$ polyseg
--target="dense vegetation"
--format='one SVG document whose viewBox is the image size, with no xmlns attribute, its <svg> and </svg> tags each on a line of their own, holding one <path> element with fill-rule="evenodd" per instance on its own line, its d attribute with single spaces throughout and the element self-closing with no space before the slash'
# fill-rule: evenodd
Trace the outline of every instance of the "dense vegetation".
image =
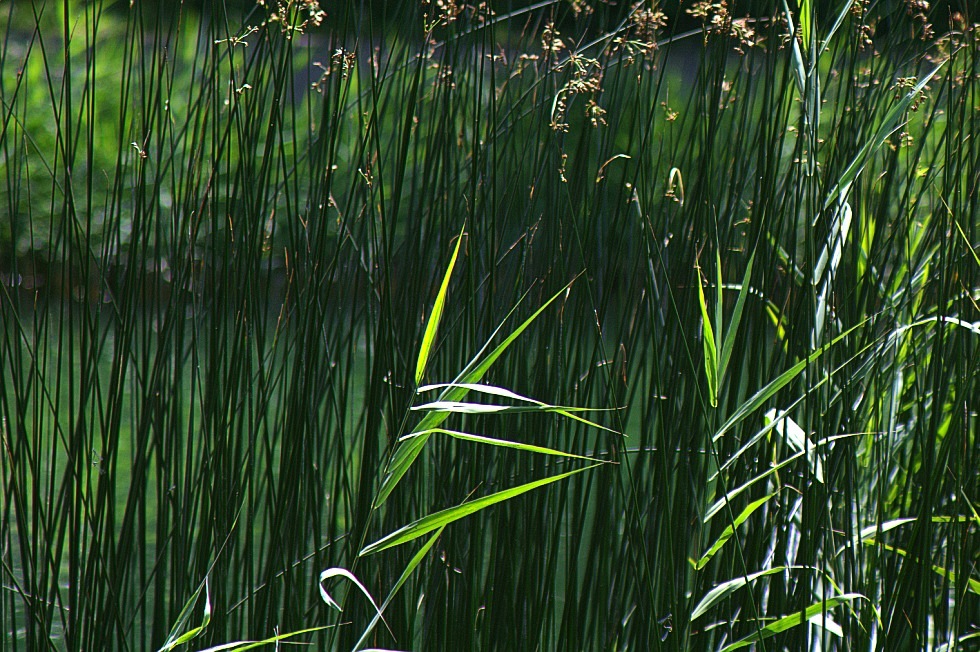
<svg viewBox="0 0 980 652">
<path fill-rule="evenodd" d="M 312 642 L 317 649 L 970 650 L 980 638 L 980 381 L 980 18 L 963 4 L 905 0 L 762 3 L 547 0 L 535 3 L 379 2 L 92 2 L 38 0 L 0 5 L 0 582 L 3 649 L 199 649 L 242 640 Z"/>
</svg>

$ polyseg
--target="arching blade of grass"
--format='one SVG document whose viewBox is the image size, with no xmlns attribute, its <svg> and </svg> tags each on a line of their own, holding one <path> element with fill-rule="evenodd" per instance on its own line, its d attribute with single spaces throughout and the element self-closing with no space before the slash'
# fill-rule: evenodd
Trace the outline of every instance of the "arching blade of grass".
<svg viewBox="0 0 980 652">
<path fill-rule="evenodd" d="M 850 13 L 855 0 L 847 0 L 843 5 L 826 37 L 818 50 L 818 56 L 821 56 L 827 49 L 838 31 Z"/>
<path fill-rule="evenodd" d="M 449 265 L 448 265 L 429 318 L 426 327 L 420 348 L 415 375 L 416 386 L 420 383 L 423 376 L 440 323 L 451 278 L 463 238 L 463 230 L 461 230 L 458 237 Z"/>
<path fill-rule="evenodd" d="M 455 387 L 448 388 L 441 398 L 447 401 L 458 401 L 465 397 L 468 391 L 463 386 L 478 383 L 497 360 L 520 335 L 536 320 L 539 315 L 570 287 L 570 282 L 550 298 L 512 332 L 484 359 L 472 362 L 454 383 Z M 407 441 L 396 448 L 374 504 L 375 508 L 380 507 L 386 500 L 419 455 L 427 440 L 428 434 Z M 448 416 L 448 412 L 431 412 L 423 418 L 414 431 L 419 432 L 433 429 L 442 423 Z"/>
<path fill-rule="evenodd" d="M 779 391 L 785 387 L 797 377 L 824 353 L 840 342 L 861 326 L 863 322 L 850 328 L 836 337 L 832 341 L 812 352 L 804 359 L 795 364 L 759 390 L 736 410 L 725 422 L 712 437 L 712 441 L 716 442 L 733 427 L 759 408 Z"/>
<path fill-rule="evenodd" d="M 519 406 L 492 404 L 445 401 L 439 401 L 410 408 L 415 411 L 444 412 L 466 414 L 495 414 L 545 412 L 558 414 L 595 428 L 618 434 L 616 431 L 576 415 L 575 413 L 599 411 L 611 411 L 612 409 L 600 409 L 565 406 L 542 405 L 538 406 Z"/>
<path fill-rule="evenodd" d="M 751 503 L 735 518 L 733 522 L 726 527 L 718 538 L 706 552 L 693 564 L 694 570 L 701 570 L 710 560 L 727 542 L 734 534 L 738 527 L 746 521 L 757 509 L 763 505 L 779 492 L 773 492 Z"/>
<path fill-rule="evenodd" d="M 761 629 L 756 633 L 742 639 L 723 648 L 721 652 L 728 652 L 750 646 L 755 643 L 791 629 L 822 614 L 827 611 L 840 605 L 860 599 L 867 599 L 864 595 L 856 593 L 850 593 L 827 599 L 811 605 L 802 613 L 795 613 L 782 617 Z"/>
<path fill-rule="evenodd" d="M 339 611 L 343 611 L 340 606 L 324 588 L 323 582 L 334 577 L 341 577 L 353 583 L 369 601 L 374 608 L 377 615 L 388 628 L 387 622 L 385 622 L 380 608 L 368 590 L 353 573 L 343 568 L 329 568 L 320 573 L 318 586 L 321 598 L 325 604 Z"/>
<path fill-rule="evenodd" d="M 401 438 L 401 442 L 416 437 L 434 434 L 443 434 L 459 440 L 517 450 L 525 452 L 577 459 L 600 463 L 612 463 L 605 460 L 569 453 L 554 449 L 508 440 L 487 437 L 458 431 L 437 428 L 423 433 L 412 433 Z"/>
<path fill-rule="evenodd" d="M 719 364 L 719 382 L 723 380 L 730 360 L 739 326 L 741 321 L 745 303 L 751 289 L 750 284 L 753 264 L 755 259 L 753 254 L 748 261 L 739 292 L 731 321 L 725 333 Z"/>
<path fill-rule="evenodd" d="M 739 589 L 762 577 L 782 572 L 791 567 L 777 566 L 772 568 L 760 571 L 726 581 L 716 586 L 706 594 L 691 613 L 691 621 L 695 620 L 707 612 L 712 607 L 726 598 Z"/>
<path fill-rule="evenodd" d="M 376 626 L 378 621 L 381 619 L 384 612 L 396 595 L 425 557 L 431 549 L 445 528 L 440 526 L 434 533 L 412 558 L 391 590 L 381 606 L 379 611 L 365 629 L 360 638 L 354 646 L 352 650 L 358 650 Z"/>
<path fill-rule="evenodd" d="M 719 512 L 732 500 L 754 484 L 777 472 L 797 459 L 803 456 L 802 452 L 794 454 L 778 463 L 771 466 L 761 473 L 728 492 L 723 496 L 717 500 L 706 510 L 703 521 L 707 522 Z"/>
<path fill-rule="evenodd" d="M 597 409 L 568 406 L 554 406 L 550 405 L 532 406 L 521 406 L 451 401 L 438 401 L 411 407 L 411 411 L 444 412 L 467 414 L 523 413 L 536 412 L 550 412 L 554 413 L 573 412 L 586 412 L 597 411 Z M 597 424 L 587 423 L 595 427 L 602 428 Z M 609 411 L 609 409 L 598 409 L 598 411 Z"/>
<path fill-rule="evenodd" d="M 461 505 L 434 513 L 417 520 L 401 528 L 379 540 L 367 546 L 358 555 L 367 556 L 402 544 L 491 506 L 518 496 L 543 486 L 553 483 L 598 466 L 594 464 L 589 466 L 545 478 L 495 493 Z"/>
<path fill-rule="evenodd" d="M 157 652 L 167 652 L 187 643 L 202 634 L 210 624 L 212 611 L 208 578 L 204 582 L 193 594 L 183 607 L 173 628 L 163 646 Z M 194 628 L 182 634 L 178 633 L 186 626 L 192 610 L 203 588 L 205 592 L 205 604 L 201 624 Z"/>
<path fill-rule="evenodd" d="M 929 564 L 930 569 L 936 574 L 948 580 L 953 586 L 957 586 L 961 581 L 960 576 L 953 572 L 936 564 Z M 886 550 L 893 552 L 905 558 L 914 563 L 921 563 L 914 556 L 910 556 L 906 550 L 886 544 L 882 543 L 880 545 Z M 975 594 L 980 595 L 980 580 L 968 576 L 965 580 L 967 590 Z M 876 545 L 872 539 L 863 541 L 868 545 Z"/>
<path fill-rule="evenodd" d="M 535 407 L 505 406 L 494 406 L 483 404 L 474 404 L 461 402 L 439 401 L 410 408 L 416 411 L 430 410 L 437 411 L 455 411 L 466 412 L 467 407 L 473 407 L 473 413 L 488 412 L 496 412 L 541 411 L 554 412 L 589 426 L 616 434 L 621 434 L 616 431 L 581 417 L 574 413 L 599 411 L 604 412 L 617 410 L 619 408 L 592 408 L 561 406 L 554 406 L 529 397 L 523 396 L 505 388 L 482 384 L 460 384 L 445 383 L 424 386 L 418 389 L 418 393 L 439 389 L 446 389 L 458 387 L 471 391 L 493 395 L 533 404 Z M 488 409 L 483 409 L 478 406 L 483 406 Z M 459 406 L 459 410 L 453 409 Z"/>
<path fill-rule="evenodd" d="M 222 644 L 201 650 L 201 652 L 221 652 L 228 651 L 241 652 L 270 645 L 276 645 L 278 649 L 280 643 L 300 635 L 322 631 L 327 629 L 331 626 L 318 626 L 299 630 L 283 634 L 276 635 L 259 641 L 241 641 Z"/>
<path fill-rule="evenodd" d="M 167 640 L 157 652 L 168 652 L 182 646 L 186 645 L 206 631 L 211 621 L 212 607 L 208 580 L 206 580 L 185 604 Z M 234 651 L 239 652 L 275 644 L 305 634 L 325 630 L 328 626 L 319 626 L 276 635 L 259 641 L 238 641 L 221 644 L 206 648 L 201 652 L 213 652 Z M 182 634 L 177 634 L 186 624 L 191 611 L 199 596 L 202 586 L 205 590 L 206 600 L 201 625 Z"/>
</svg>

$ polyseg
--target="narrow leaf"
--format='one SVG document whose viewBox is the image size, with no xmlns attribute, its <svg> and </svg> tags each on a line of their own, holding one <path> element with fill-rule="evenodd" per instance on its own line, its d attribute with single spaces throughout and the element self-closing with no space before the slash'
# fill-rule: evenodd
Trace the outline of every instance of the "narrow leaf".
<svg viewBox="0 0 980 652">
<path fill-rule="evenodd" d="M 517 487 L 501 491 L 461 505 L 430 514 L 403 527 L 364 548 L 358 556 L 367 556 L 407 542 L 491 506 L 515 497 L 537 488 L 553 483 L 599 465 L 593 465 L 531 482 Z"/>
<path fill-rule="evenodd" d="M 842 255 L 842 249 L 847 240 L 852 218 L 852 211 L 847 201 L 842 201 L 835 212 L 830 232 L 826 242 L 819 256 L 812 275 L 811 282 L 814 287 L 820 285 L 825 272 L 829 267 L 829 279 L 833 280 Z M 848 193 L 846 188 L 844 194 Z"/>
<path fill-rule="evenodd" d="M 166 652 L 184 644 L 197 637 L 208 627 L 211 617 L 211 606 L 208 577 L 197 589 L 183 607 L 173 628 L 164 644 L 157 652 Z M 196 603 L 203 587 L 205 591 L 205 605 L 201 625 L 182 634 L 178 634 L 184 627 L 189 619 L 193 607 Z"/>
<path fill-rule="evenodd" d="M 716 359 L 722 349 L 723 317 L 723 306 L 724 302 L 723 293 L 724 289 L 720 248 L 715 250 L 716 256 L 716 280 L 714 334 L 715 338 Z M 719 386 L 723 379 L 719 365 L 718 380 Z"/>
<path fill-rule="evenodd" d="M 867 599 L 862 594 L 850 593 L 820 601 L 810 606 L 802 613 L 797 612 L 783 617 L 762 628 L 758 631 L 723 648 L 721 652 L 728 652 L 746 647 L 765 639 L 798 626 L 804 621 L 808 621 L 820 616 L 826 611 L 845 603 L 860 599 Z"/>
<path fill-rule="evenodd" d="M 565 452 L 559 450 L 508 440 L 498 439 L 462 432 L 438 428 L 426 433 L 415 433 L 404 436 L 403 440 L 410 438 L 432 434 L 443 434 L 460 440 L 500 447 L 513 449 L 531 453 L 543 454 L 568 458 L 585 460 L 597 463 L 610 463 L 607 461 Z"/>
<path fill-rule="evenodd" d="M 408 440 L 396 448 L 388 469 L 374 503 L 375 508 L 380 507 L 386 500 L 417 458 L 425 444 L 428 436 L 423 436 Z M 571 282 L 543 304 L 485 358 L 468 366 L 454 384 L 463 385 L 478 383 L 495 362 L 547 307 L 568 290 Z M 413 431 L 420 432 L 432 429 L 440 425 L 448 416 L 448 412 L 429 412 Z M 440 398 L 447 401 L 458 401 L 466 396 L 467 390 L 462 387 L 454 387 L 448 389 Z"/>
<path fill-rule="evenodd" d="M 716 442 L 727 432 L 737 424 L 760 407 L 769 399 L 791 382 L 824 353 L 848 336 L 865 322 L 861 322 L 839 335 L 822 347 L 811 352 L 808 357 L 798 362 L 759 390 L 735 411 L 713 436 L 712 441 Z"/>
<path fill-rule="evenodd" d="M 463 231 L 461 230 L 456 243 L 452 257 L 446 271 L 425 330 L 422 342 L 420 347 L 415 376 L 415 385 L 419 384 L 423 376 L 443 312 L 446 297 L 450 281 L 463 237 Z"/>
<path fill-rule="evenodd" d="M 717 407 L 718 385 L 718 362 L 714 331 L 713 330 L 699 273 L 697 281 L 700 307 L 702 318 L 702 329 L 701 333 L 704 353 L 704 365 L 707 379 L 709 399 L 712 407 Z"/>
<path fill-rule="evenodd" d="M 897 103 L 886 113 L 878 130 L 859 150 L 825 200 L 824 205 L 825 210 L 831 206 L 847 190 L 864 168 L 869 159 L 902 124 L 901 118 L 917 95 L 923 90 L 926 85 L 938 72 L 945 63 L 941 63 L 926 75 Z"/>
<path fill-rule="evenodd" d="M 554 412 L 589 426 L 619 435 L 621 433 L 576 415 L 575 413 L 599 411 L 612 411 L 618 408 L 588 408 L 550 405 L 529 397 L 523 396 L 505 388 L 482 384 L 464 383 L 445 383 L 424 386 L 418 389 L 417 394 L 438 389 L 462 388 L 466 390 L 504 397 L 532 404 L 539 407 L 534 408 L 509 406 L 494 406 L 494 409 L 487 409 L 486 412 L 508 412 L 539 411 Z M 452 404 L 452 401 L 437 401 L 432 403 L 410 408 L 416 411 L 426 410 L 445 411 L 458 411 L 446 408 L 446 404 Z M 475 404 L 456 402 L 457 405 L 486 405 L 484 404 Z M 480 413 L 482 408 L 475 408 L 475 413 Z"/>
<path fill-rule="evenodd" d="M 372 596 L 365 586 L 349 571 L 345 569 L 336 567 L 323 570 L 319 577 L 319 589 L 322 600 L 328 605 L 339 611 L 343 611 L 340 606 L 329 594 L 324 587 L 323 584 L 326 580 L 335 577 L 341 577 L 350 581 L 366 596 L 375 610 L 379 618 L 387 625 L 380 610 Z"/>
<path fill-rule="evenodd" d="M 360 638 L 354 646 L 352 650 L 358 650 L 376 626 L 382 615 L 396 595 L 431 549 L 436 541 L 443 532 L 444 527 L 440 527 L 434 533 L 412 558 L 386 598 L 379 611 L 365 629 Z"/>
<path fill-rule="evenodd" d="M 733 522 L 726 527 L 719 537 L 709 549 L 694 565 L 694 570 L 701 570 L 710 560 L 725 544 L 733 535 L 739 526 L 745 522 L 757 509 L 779 492 L 773 492 L 751 503 L 735 518 Z"/>
<path fill-rule="evenodd" d="M 796 453 L 775 465 L 768 468 L 767 470 L 747 481 L 738 487 L 728 492 L 709 507 L 705 514 L 703 521 L 706 523 L 725 507 L 724 506 L 754 484 L 775 473 L 798 458 L 802 457 L 803 453 Z"/>
<path fill-rule="evenodd" d="M 724 378 L 727 368 L 734 346 L 745 303 L 751 289 L 750 285 L 752 269 L 754 259 L 754 255 L 749 259 L 739 292 L 731 322 L 726 332 L 722 347 L 721 356 L 719 364 L 719 375 L 722 380 Z"/>
<path fill-rule="evenodd" d="M 805 432 L 792 418 L 788 416 L 786 411 L 771 409 L 764 415 L 766 426 L 775 422 L 775 430 L 794 451 L 805 453 L 812 472 L 818 482 L 824 483 L 823 467 L 814 445 L 808 438 Z"/>
<path fill-rule="evenodd" d="M 277 635 L 258 641 L 240 641 L 222 644 L 213 646 L 200 651 L 203 652 L 223 652 L 227 650 L 232 650 L 236 652 L 244 652 L 244 651 L 275 644 L 288 639 L 305 634 L 325 630 L 329 626 L 319 626 Z"/>
<path fill-rule="evenodd" d="M 847 17 L 849 16 L 854 0 L 846 0 L 834 23 L 823 42 L 818 52 L 818 56 L 822 55 L 829 45 Z"/>
<path fill-rule="evenodd" d="M 929 564 L 931 570 L 938 575 L 948 580 L 954 586 L 958 586 L 959 582 L 959 576 L 955 573 L 935 564 Z M 884 549 L 906 558 L 915 563 L 922 563 L 916 558 L 903 549 L 882 543 L 880 544 Z M 980 595 L 980 580 L 968 576 L 966 579 L 966 588 L 975 594 Z M 869 545 L 873 545 L 873 541 L 866 541 Z"/>
<path fill-rule="evenodd" d="M 723 582 L 712 589 L 705 595 L 692 612 L 691 617 L 692 621 L 698 618 L 705 613 L 716 604 L 723 600 L 736 591 L 761 577 L 778 573 L 787 569 L 787 566 L 777 566 Z"/>
</svg>

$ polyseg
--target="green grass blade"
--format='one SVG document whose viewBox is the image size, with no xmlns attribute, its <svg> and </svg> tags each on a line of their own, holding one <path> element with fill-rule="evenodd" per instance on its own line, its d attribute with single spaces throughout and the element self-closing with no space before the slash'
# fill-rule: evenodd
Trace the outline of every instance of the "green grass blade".
<svg viewBox="0 0 980 652">
<path fill-rule="evenodd" d="M 426 411 L 438 413 L 485 414 L 496 414 L 542 412 L 555 413 L 595 428 L 618 434 L 617 431 L 601 425 L 577 415 L 576 413 L 600 411 L 611 411 L 615 408 L 585 408 L 569 406 L 555 406 L 544 404 L 533 406 L 518 406 L 491 404 L 447 401 L 438 401 L 430 403 L 411 407 L 412 411 Z"/>
<path fill-rule="evenodd" d="M 795 364 L 759 390 L 748 400 L 741 405 L 718 430 L 711 440 L 716 442 L 734 426 L 763 405 L 768 400 L 791 382 L 824 353 L 848 336 L 862 324 L 858 324 L 845 331 L 824 346 L 810 353 L 808 357 Z"/>
<path fill-rule="evenodd" d="M 360 638 L 354 646 L 353 650 L 358 650 L 376 626 L 381 616 L 399 591 L 429 552 L 438 538 L 442 533 L 445 527 L 441 527 L 434 533 L 412 558 L 391 590 L 382 605 L 379 611 L 365 629 Z"/>
<path fill-rule="evenodd" d="M 443 400 L 461 400 L 468 392 L 462 386 L 478 383 L 495 362 L 520 335 L 528 328 L 547 307 L 570 288 L 571 282 L 556 293 L 523 322 L 485 358 L 474 364 L 471 369 L 465 371 L 454 385 L 461 387 L 451 388 L 442 396 Z M 417 458 L 426 442 L 429 435 L 410 439 L 396 449 L 374 504 L 376 508 L 383 504 Z M 446 419 L 449 413 L 432 412 L 426 415 L 414 431 L 421 432 L 436 427 Z"/>
<path fill-rule="evenodd" d="M 535 489 L 561 480 L 599 465 L 592 465 L 586 467 L 548 477 L 495 493 L 467 503 L 430 514 L 403 527 L 364 548 L 358 556 L 367 556 L 406 543 L 437 529 L 496 504 L 518 496 Z"/>
<path fill-rule="evenodd" d="M 579 459 L 599 463 L 612 463 L 608 461 L 575 454 L 549 448 L 508 440 L 493 438 L 457 431 L 438 428 L 425 433 L 414 433 L 401 438 L 405 440 L 415 437 L 424 436 L 431 434 L 443 434 L 460 440 L 517 450 L 525 452 L 555 456 L 574 459 Z"/>
<path fill-rule="evenodd" d="M 464 385 L 478 383 L 495 362 L 524 331 L 559 297 L 566 293 L 571 286 L 570 282 L 546 301 L 516 329 L 506 338 L 484 359 L 477 364 L 474 368 L 463 375 L 456 384 Z"/>
<path fill-rule="evenodd" d="M 929 564 L 930 569 L 936 574 L 948 580 L 952 586 L 958 586 L 961 578 L 955 573 L 935 564 Z M 882 543 L 880 545 L 886 550 L 893 552 L 915 563 L 919 563 L 919 560 L 909 554 L 906 550 L 886 544 Z M 965 581 L 967 590 L 975 594 L 980 595 L 980 580 L 968 576 Z M 866 545 L 874 545 L 874 540 L 865 540 Z"/>
<path fill-rule="evenodd" d="M 829 236 L 819 256 L 812 275 L 811 284 L 815 287 L 819 285 L 824 278 L 824 273 L 829 269 L 829 278 L 833 280 L 842 256 L 842 250 L 847 241 L 852 218 L 852 211 L 848 202 L 843 201 L 838 206 L 835 212 Z"/>
<path fill-rule="evenodd" d="M 797 84 L 798 91 L 801 95 L 805 92 L 807 74 L 799 41 L 796 37 L 793 17 L 788 5 L 787 0 L 782 0 L 784 13 L 786 18 L 788 35 L 791 44 L 794 66 L 794 78 Z"/>
<path fill-rule="evenodd" d="M 695 620 L 704 614 L 715 605 L 739 589 L 762 577 L 782 572 L 789 567 L 783 566 L 777 566 L 772 568 L 760 571 L 726 581 L 716 586 L 706 594 L 691 613 L 691 621 Z"/>
<path fill-rule="evenodd" d="M 703 288 L 699 274 L 698 283 L 699 302 L 702 319 L 702 329 L 701 333 L 704 353 L 704 365 L 707 379 L 709 399 L 712 407 L 717 407 L 718 387 L 718 353 L 716 345 L 714 332 L 709 315 Z"/>
<path fill-rule="evenodd" d="M 817 454 L 815 445 L 810 442 L 803 429 L 792 418 L 788 416 L 787 411 L 771 409 L 764 416 L 766 425 L 774 423 L 776 432 L 789 444 L 790 448 L 797 452 L 805 453 L 813 474 L 820 483 L 824 483 L 823 465 Z"/>
<path fill-rule="evenodd" d="M 222 644 L 201 650 L 201 652 L 221 652 L 228 651 L 241 652 L 269 645 L 273 645 L 300 635 L 321 631 L 329 628 L 329 626 L 318 626 L 299 630 L 283 634 L 276 635 L 259 641 L 241 641 Z"/>
<path fill-rule="evenodd" d="M 715 263 L 716 275 L 716 279 L 714 334 L 715 338 L 716 358 L 722 350 L 723 316 L 723 311 L 724 299 L 723 295 L 724 287 L 720 249 L 716 249 L 716 259 Z M 719 385 L 723 379 L 723 375 L 720 370 L 719 365 L 718 379 Z"/>
<path fill-rule="evenodd" d="M 810 48 L 812 35 L 812 24 L 813 26 L 811 0 L 800 0 L 799 5 L 799 12 L 801 35 L 801 39 L 804 50 L 808 52 Z"/>
<path fill-rule="evenodd" d="M 834 23 L 820 47 L 818 51 L 818 57 L 824 53 L 850 13 L 854 0 L 846 0 Z"/>
<path fill-rule="evenodd" d="M 762 628 L 757 632 L 725 647 L 721 652 L 728 652 L 750 646 L 755 643 L 798 626 L 805 621 L 811 620 L 825 612 L 842 604 L 851 602 L 858 599 L 867 599 L 864 595 L 856 593 L 850 593 L 820 601 L 810 606 L 802 613 L 795 613 L 782 617 Z"/>
<path fill-rule="evenodd" d="M 417 394 L 438 389 L 448 390 L 459 387 L 465 390 L 508 398 L 519 401 L 531 403 L 543 411 L 554 412 L 583 424 L 615 434 L 622 434 L 615 430 L 601 425 L 579 416 L 575 413 L 596 411 L 600 412 L 613 411 L 620 408 L 588 408 L 551 405 L 529 397 L 523 396 L 505 388 L 483 384 L 467 383 L 442 383 L 423 386 L 418 389 Z M 414 406 L 411 410 L 422 410 L 425 406 Z M 525 411 L 533 411 L 533 408 L 525 408 Z M 438 401 L 434 403 L 442 403 L 446 401 Z M 513 409 L 509 411 L 521 411 Z"/>
<path fill-rule="evenodd" d="M 167 652 L 192 640 L 204 632 L 210 623 L 211 617 L 211 605 L 208 579 L 206 577 L 203 585 L 199 587 L 184 605 L 172 630 L 167 640 L 157 652 Z M 191 611 L 199 596 L 202 588 L 204 588 L 206 599 L 201 625 L 181 634 L 177 634 L 186 624 L 189 619 Z"/>
<path fill-rule="evenodd" d="M 750 285 L 753 262 L 754 262 L 754 255 L 749 259 L 739 292 L 731 321 L 725 334 L 724 341 L 722 345 L 720 362 L 719 363 L 719 375 L 722 380 L 724 378 L 733 349 L 744 308 L 745 303 L 751 289 Z"/>
<path fill-rule="evenodd" d="M 353 583 L 369 601 L 374 608 L 377 615 L 387 628 L 388 626 L 383 617 L 381 610 L 368 590 L 353 573 L 343 568 L 334 567 L 322 571 L 319 577 L 318 586 L 321 598 L 325 604 L 339 611 L 343 611 L 341 607 L 330 595 L 323 586 L 323 582 L 334 577 L 341 577 Z"/>
<path fill-rule="evenodd" d="M 728 492 L 709 507 L 704 516 L 702 521 L 707 522 L 719 512 L 732 500 L 754 484 L 778 471 L 802 456 L 802 453 L 796 453 L 776 464 L 771 466 L 761 473 Z"/>
<path fill-rule="evenodd" d="M 734 534 L 738 527 L 742 524 L 761 506 L 779 492 L 773 492 L 749 504 L 725 529 L 704 555 L 694 563 L 694 570 L 701 570 L 710 560 L 727 542 Z"/>
<path fill-rule="evenodd" d="M 961 226 L 957 220 L 952 220 L 956 227 L 967 248 L 971 254 L 978 267 L 980 267 L 980 257 L 971 244 L 969 239 Z"/>
<path fill-rule="evenodd" d="M 881 125 L 872 138 L 863 145 L 842 174 L 824 202 L 824 210 L 828 209 L 840 196 L 845 195 L 857 177 L 863 170 L 868 160 L 903 123 L 901 118 L 916 97 L 945 64 L 941 63 L 926 75 L 887 112 L 882 121 Z"/>
<path fill-rule="evenodd" d="M 463 236 L 463 230 L 461 230 L 449 264 L 447 268 L 439 290 L 430 316 L 428 320 L 420 348 L 415 375 L 416 386 L 420 383 L 426 367 L 442 316 L 449 285 L 454 267 L 456 263 Z"/>
</svg>

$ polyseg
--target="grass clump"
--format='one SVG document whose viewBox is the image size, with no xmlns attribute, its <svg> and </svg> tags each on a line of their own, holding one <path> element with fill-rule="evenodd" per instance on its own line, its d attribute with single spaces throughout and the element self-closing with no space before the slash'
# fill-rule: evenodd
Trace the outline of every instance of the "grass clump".
<svg viewBox="0 0 980 652">
<path fill-rule="evenodd" d="M 979 637 L 977 553 L 980 245 L 976 174 L 978 18 L 967 3 L 803 2 L 753 7 L 721 2 L 379 3 L 83 3 L 39 1 L 4 6 L 0 52 L 0 615 L 10 649 L 146 649 L 301 641 L 327 648 L 955 650 Z M 569 405 L 618 408 L 590 416 Z"/>
</svg>

